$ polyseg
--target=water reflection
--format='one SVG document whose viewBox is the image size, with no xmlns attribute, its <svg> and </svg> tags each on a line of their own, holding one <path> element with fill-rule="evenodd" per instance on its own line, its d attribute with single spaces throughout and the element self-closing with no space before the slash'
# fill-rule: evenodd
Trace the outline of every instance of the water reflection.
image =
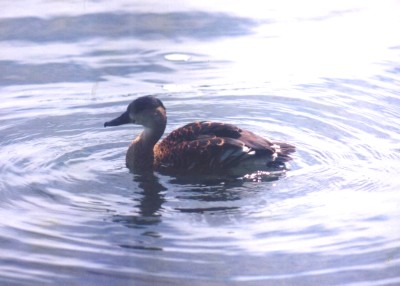
<svg viewBox="0 0 400 286">
<path fill-rule="evenodd" d="M 128 227 L 141 228 L 145 227 L 145 226 L 157 224 L 161 222 L 161 213 L 160 213 L 162 206 L 165 201 L 164 195 L 161 193 L 167 189 L 159 182 L 159 180 L 154 174 L 150 173 L 144 174 L 134 174 L 134 182 L 138 183 L 138 186 L 140 190 L 139 192 L 135 192 L 135 195 L 139 195 L 141 197 L 138 199 L 134 199 L 138 201 L 138 205 L 137 206 L 138 210 L 137 214 L 133 215 L 117 215 L 113 216 L 113 221 L 121 223 Z"/>
<path fill-rule="evenodd" d="M 104 81 L 106 76 L 126 76 L 133 73 L 152 72 L 165 73 L 172 72 L 172 69 L 160 64 L 153 64 L 138 62 L 128 62 L 123 65 L 112 66 L 99 68 L 90 68 L 86 65 L 71 62 L 61 63 L 27 64 L 28 63 L 22 64 L 11 61 L 0 61 L 0 85 L 34 84 L 42 84 L 64 82 L 68 79 L 68 82 L 95 82 Z M 46 72 L 46 77 L 41 73 L 44 69 Z"/>
<path fill-rule="evenodd" d="M 161 193 L 167 189 L 159 182 L 159 179 L 153 173 L 148 173 L 144 174 L 135 174 L 133 177 L 133 182 L 132 186 L 138 186 L 139 190 L 134 192 L 135 198 L 133 200 L 139 203 L 136 205 L 137 211 L 131 211 L 135 214 L 129 215 L 113 215 L 112 221 L 123 225 L 126 227 L 144 231 L 138 236 L 128 242 L 121 243 L 118 245 L 122 248 L 143 250 L 160 251 L 164 249 L 160 246 L 164 244 L 158 240 L 162 238 L 162 235 L 157 231 L 150 230 L 151 228 L 161 223 L 162 221 L 162 206 L 166 201 L 163 193 Z"/>
<path fill-rule="evenodd" d="M 37 17 L 0 16 L 0 49 L 1 121 L 0 236 L 2 259 L 0 263 L 0 285 L 81 285 L 83 280 L 90 285 L 267 285 L 358 284 L 399 284 L 399 161 L 400 124 L 399 117 L 399 44 L 396 33 L 381 33 L 399 27 L 398 6 L 384 1 L 371 7 L 360 2 L 306 5 L 273 4 L 276 10 L 258 9 L 246 2 L 242 4 L 248 17 L 261 16 L 261 21 L 214 12 L 129 13 L 117 1 L 111 2 L 120 9 L 104 13 L 73 12 L 77 16 L 64 16 L 64 1 L 52 1 L 61 5 L 56 12 L 44 9 Z M 111 132 L 100 127 L 102 121 L 134 97 L 154 93 L 168 102 L 170 117 L 167 133 L 185 123 L 200 119 L 232 122 L 262 135 L 285 139 L 299 147 L 290 171 L 278 178 L 250 178 L 245 180 L 173 178 L 163 174 L 133 175 L 123 166 L 126 147 L 136 131 L 129 128 Z M 51 2 L 38 0 L 33 2 L 42 8 Z M 168 2 L 172 10 L 179 8 L 177 2 Z M 89 6 L 99 1 L 85 1 Z M 209 6 L 221 5 L 214 1 Z"/>
<path fill-rule="evenodd" d="M 0 42 L 23 40 L 33 42 L 30 49 L 34 53 L 28 62 L 15 56 L 14 51 L 7 51 L 11 55 L 0 61 L 0 85 L 35 84 L 40 84 L 64 82 L 95 82 L 104 81 L 111 76 L 119 76 L 123 77 L 138 73 L 170 73 L 174 70 L 165 64 L 160 63 L 159 58 L 164 56 L 162 51 L 151 49 L 139 49 L 137 43 L 123 43 L 124 49 L 106 46 L 96 41 L 107 41 L 102 38 L 112 38 L 116 40 L 128 39 L 136 41 L 159 41 L 165 41 L 163 46 L 170 46 L 172 41 L 179 41 L 183 38 L 190 38 L 198 40 L 208 40 L 216 38 L 240 36 L 252 33 L 257 24 L 255 20 L 221 13 L 191 12 L 180 13 L 110 13 L 88 14 L 76 16 L 60 16 L 48 19 L 28 17 L 24 18 L 12 18 L 0 19 Z M 42 49 L 51 54 L 63 49 L 72 51 L 70 56 L 63 55 L 62 60 L 44 55 Z M 80 58 L 75 57 L 74 52 L 78 46 L 60 46 L 79 41 L 92 41 L 96 42 L 81 44 Z M 41 42 L 41 48 L 39 54 L 35 54 L 38 48 L 36 42 Z M 88 63 L 84 61 L 91 59 Z"/>
<path fill-rule="evenodd" d="M 0 19 L 0 25 L 2 28 L 0 32 L 0 41 L 9 40 L 19 40 L 39 42 L 59 41 L 70 42 L 74 42 L 97 37 L 115 38 L 128 37 L 139 39 L 152 40 L 165 38 L 178 40 L 181 37 L 201 39 L 211 39 L 219 37 L 230 37 L 243 35 L 251 33 L 257 22 L 251 19 L 222 13 L 202 12 L 173 12 L 171 13 L 104 13 L 86 14 L 75 16 L 63 16 L 53 17 L 49 19 L 30 17 Z"/>
</svg>

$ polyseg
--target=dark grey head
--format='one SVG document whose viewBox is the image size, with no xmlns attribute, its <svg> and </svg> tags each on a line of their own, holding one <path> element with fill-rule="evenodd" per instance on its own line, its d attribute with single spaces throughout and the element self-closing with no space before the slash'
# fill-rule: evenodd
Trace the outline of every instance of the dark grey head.
<svg viewBox="0 0 400 286">
<path fill-rule="evenodd" d="M 136 99 L 129 104 L 126 111 L 118 117 L 110 121 L 104 123 L 104 127 L 111 126 L 116 126 L 129 123 L 140 124 L 146 126 L 147 120 L 150 114 L 159 108 L 162 108 L 165 112 L 165 107 L 161 101 L 153 96 L 144 96 Z"/>
</svg>

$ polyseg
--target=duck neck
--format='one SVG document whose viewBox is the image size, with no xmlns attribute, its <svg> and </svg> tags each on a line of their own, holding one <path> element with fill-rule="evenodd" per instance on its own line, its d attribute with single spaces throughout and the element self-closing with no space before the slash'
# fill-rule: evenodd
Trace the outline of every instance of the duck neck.
<svg viewBox="0 0 400 286">
<path fill-rule="evenodd" d="M 165 125 L 161 126 L 158 126 L 150 128 L 145 128 L 143 132 L 139 135 L 138 140 L 139 143 L 140 141 L 141 148 L 146 149 L 153 151 L 153 148 L 155 144 L 156 144 L 163 134 L 165 130 Z"/>
<path fill-rule="evenodd" d="M 144 145 L 152 150 L 153 150 L 154 145 L 156 144 L 163 134 L 165 130 L 167 122 L 167 119 L 165 109 L 161 108 L 157 108 L 152 116 L 152 121 L 145 125 L 145 127 L 144 131 L 140 134 L 139 139 L 139 140 L 143 142 L 143 146 Z"/>
<path fill-rule="evenodd" d="M 126 157 L 126 164 L 128 168 L 137 172 L 151 170 L 153 166 L 154 157 L 154 153 L 153 149 L 155 145 L 164 133 L 166 126 L 166 116 L 160 116 L 154 123 L 149 126 L 145 127 L 144 131 L 133 141 L 127 152 Z"/>
</svg>

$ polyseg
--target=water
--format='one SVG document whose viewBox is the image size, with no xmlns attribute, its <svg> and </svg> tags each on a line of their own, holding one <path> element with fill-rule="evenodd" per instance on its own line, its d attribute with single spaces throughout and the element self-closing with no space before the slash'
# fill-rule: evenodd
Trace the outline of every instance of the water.
<svg viewBox="0 0 400 286">
<path fill-rule="evenodd" d="M 4 3 L 0 23 L 0 139 L 0 218 L 0 284 L 9 285 L 375 285 L 400 285 L 400 108 L 400 34 L 399 1 L 335 1 L 331 3 L 316 1 L 245 2 L 233 5 L 232 1 L 173 1 L 115 1 L 111 3 L 92 1 L 24 1 Z M 215 120 L 233 123 L 261 135 L 295 144 L 298 150 L 287 174 L 278 180 L 210 182 L 187 180 L 156 174 L 152 177 L 133 176 L 123 165 L 128 142 L 141 130 L 134 125 L 103 129 L 103 123 L 121 113 L 133 98 L 153 93 L 166 104 L 169 121 L 166 133 L 193 120 Z"/>
</svg>

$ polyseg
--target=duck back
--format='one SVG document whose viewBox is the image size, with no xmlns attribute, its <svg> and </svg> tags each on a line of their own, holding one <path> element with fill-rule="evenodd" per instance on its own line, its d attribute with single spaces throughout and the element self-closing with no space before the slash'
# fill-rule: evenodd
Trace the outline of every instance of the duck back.
<svg viewBox="0 0 400 286">
<path fill-rule="evenodd" d="M 257 169 L 271 167 L 291 160 L 289 154 L 295 152 L 295 146 L 281 142 L 268 140 L 249 131 L 240 128 L 234 125 L 215 122 L 202 121 L 188 124 L 172 132 L 154 148 L 154 163 L 155 169 L 162 170 L 169 169 L 185 171 L 210 172 L 235 168 Z"/>
</svg>

